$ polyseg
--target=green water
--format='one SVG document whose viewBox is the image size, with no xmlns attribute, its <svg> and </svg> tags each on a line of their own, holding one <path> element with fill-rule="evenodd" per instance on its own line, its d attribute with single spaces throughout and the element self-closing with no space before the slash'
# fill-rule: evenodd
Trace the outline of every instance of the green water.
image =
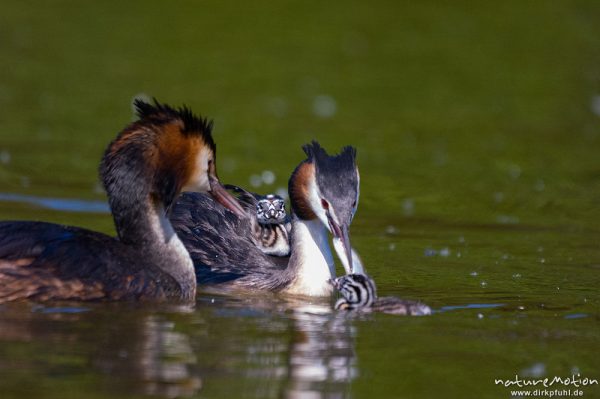
<svg viewBox="0 0 600 399">
<path fill-rule="evenodd" d="M 254 188 L 264 193 L 286 187 L 287 177 L 303 156 L 299 146 L 315 137 L 331 151 L 349 143 L 357 147 L 361 179 L 361 202 L 350 235 L 382 294 L 421 299 L 437 311 L 428 318 L 405 318 L 376 314 L 357 318 L 330 312 L 330 302 L 293 301 L 285 298 L 248 298 L 201 295 L 194 309 L 123 304 L 17 304 L 0 306 L 0 398 L 128 398 L 148 395 L 214 398 L 343 398 L 511 398 L 510 389 L 495 385 L 493 379 L 565 377 L 573 373 L 600 380 L 600 12 L 596 1 L 470 3 L 396 2 L 175 2 L 32 2 L 5 0 L 0 18 L 0 192 L 34 197 L 104 201 L 95 170 L 105 145 L 132 117 L 131 98 L 142 93 L 176 105 L 183 103 L 214 119 L 220 179 L 250 187 L 250 177 L 269 169 L 277 176 L 274 184 Z M 0 219 L 33 219 L 72 224 L 112 233 L 112 221 L 107 214 L 52 210 L 22 201 L 0 201 Z M 600 387 L 581 387 L 585 398 L 600 397 Z"/>
</svg>

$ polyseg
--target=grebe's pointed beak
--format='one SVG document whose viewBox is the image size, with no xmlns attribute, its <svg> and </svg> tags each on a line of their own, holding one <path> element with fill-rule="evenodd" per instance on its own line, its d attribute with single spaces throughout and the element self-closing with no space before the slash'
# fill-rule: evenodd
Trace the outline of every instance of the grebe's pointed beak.
<svg viewBox="0 0 600 399">
<path fill-rule="evenodd" d="M 345 247 L 340 238 L 334 237 L 332 241 L 335 250 L 343 265 L 346 274 L 366 274 L 362 261 L 360 257 L 356 251 L 352 248 L 352 263 L 350 266 L 347 262 L 346 253 Z"/>
<path fill-rule="evenodd" d="M 209 181 L 210 189 L 209 194 L 218 202 L 238 216 L 244 216 L 244 211 L 239 203 L 225 188 L 220 182 L 217 177 L 213 175 L 209 175 Z"/>
<path fill-rule="evenodd" d="M 345 271 L 349 274 L 352 273 L 352 248 L 350 244 L 349 229 L 347 224 L 342 224 L 341 226 L 333 219 L 329 213 L 327 213 L 327 217 L 330 229 L 334 237 L 340 240 L 343 247 L 344 253 L 348 263 L 342 262 L 347 270 Z M 348 265 L 346 268 L 346 264 Z"/>
<path fill-rule="evenodd" d="M 342 234 L 341 239 L 342 243 L 344 247 L 346 257 L 350 266 L 350 272 L 353 272 L 352 267 L 353 263 L 352 254 L 352 248 L 350 244 L 349 231 L 348 232 L 349 229 L 347 225 L 343 224 L 341 227 Z"/>
</svg>

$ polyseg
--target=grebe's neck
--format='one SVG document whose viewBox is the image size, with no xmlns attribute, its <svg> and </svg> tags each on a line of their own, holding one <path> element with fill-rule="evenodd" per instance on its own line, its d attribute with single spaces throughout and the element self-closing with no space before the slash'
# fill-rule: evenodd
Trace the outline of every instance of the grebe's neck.
<svg viewBox="0 0 600 399">
<path fill-rule="evenodd" d="M 329 237 L 327 229 L 319 219 L 304 220 L 294 216 L 292 221 L 291 240 L 291 255 L 286 272 L 291 282 L 283 291 L 287 293 L 312 296 L 326 296 L 332 294 L 332 287 L 328 280 L 335 277 L 335 269 L 333 257 L 328 242 Z"/>
<path fill-rule="evenodd" d="M 185 247 L 176 234 L 167 216 L 162 202 L 151 198 L 135 203 L 130 200 L 121 201 L 111 196 L 110 202 L 119 238 L 123 242 L 137 249 L 147 257 L 147 262 L 157 266 L 165 273 L 177 281 L 186 300 L 195 298 L 196 286 L 196 278 L 192 259 Z M 115 212 L 115 209 L 127 209 L 126 212 Z"/>
</svg>

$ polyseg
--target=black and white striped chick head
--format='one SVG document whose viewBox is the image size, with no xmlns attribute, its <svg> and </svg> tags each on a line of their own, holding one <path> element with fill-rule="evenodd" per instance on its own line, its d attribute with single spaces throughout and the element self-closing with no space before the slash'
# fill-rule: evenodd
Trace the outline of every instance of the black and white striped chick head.
<svg viewBox="0 0 600 399">
<path fill-rule="evenodd" d="M 350 274 L 334 279 L 332 283 L 342 296 L 335 304 L 335 309 L 350 310 L 354 309 L 371 307 L 377 299 L 376 287 L 374 281 L 368 276 L 361 274 Z"/>
<path fill-rule="evenodd" d="M 256 205 L 257 217 L 259 223 L 264 224 L 278 224 L 285 223 L 287 219 L 287 214 L 285 208 L 285 202 L 283 198 L 277 195 L 269 194 L 257 201 Z"/>
<path fill-rule="evenodd" d="M 379 312 L 397 315 L 402 315 L 419 316 L 433 314 L 430 307 L 418 301 L 407 300 L 394 297 L 385 297 L 381 298 L 377 297 L 375 283 L 371 278 L 363 274 L 350 274 L 335 279 L 331 281 L 335 288 L 339 291 L 342 296 L 335 304 L 335 309 L 346 310 L 354 310 L 368 312 Z"/>
</svg>

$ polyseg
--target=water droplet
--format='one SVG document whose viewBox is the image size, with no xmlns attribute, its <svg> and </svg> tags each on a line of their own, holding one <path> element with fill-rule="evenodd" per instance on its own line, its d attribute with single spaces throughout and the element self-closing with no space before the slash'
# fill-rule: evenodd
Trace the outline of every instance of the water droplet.
<svg viewBox="0 0 600 399">
<path fill-rule="evenodd" d="M 508 172 L 510 177 L 515 180 L 519 178 L 521 174 L 521 168 L 519 165 L 515 164 L 511 164 L 508 168 Z"/>
<path fill-rule="evenodd" d="M 262 172 L 261 176 L 262 180 L 265 184 L 270 185 L 274 183 L 276 178 L 275 173 L 269 170 L 266 170 Z"/>
<path fill-rule="evenodd" d="M 518 224 L 520 220 L 519 219 L 518 217 L 510 215 L 498 215 L 496 219 L 498 223 L 503 224 Z"/>
<path fill-rule="evenodd" d="M 434 249 L 430 248 L 426 248 L 424 251 L 424 256 L 428 257 L 435 256 L 437 255 L 437 251 Z"/>
<path fill-rule="evenodd" d="M 398 229 L 394 226 L 392 225 L 388 225 L 385 230 L 386 234 L 394 235 L 398 233 Z"/>
<path fill-rule="evenodd" d="M 447 164 L 448 160 L 448 154 L 446 150 L 442 148 L 438 148 L 433 151 L 432 157 L 432 161 L 434 165 L 439 166 L 443 166 Z"/>
<path fill-rule="evenodd" d="M 544 191 L 545 187 L 545 185 L 544 180 L 540 179 L 538 179 L 534 184 L 534 190 L 538 192 L 540 192 Z"/>
<path fill-rule="evenodd" d="M 517 273 L 515 274 L 513 274 L 512 277 L 515 278 L 521 278 L 521 274 Z"/>
<path fill-rule="evenodd" d="M 10 163 L 11 159 L 11 155 L 9 151 L 5 150 L 1 150 L 3 151 L 0 151 L 0 163 L 5 164 L 5 165 Z"/>
<path fill-rule="evenodd" d="M 542 377 L 545 373 L 546 371 L 546 367 L 544 363 L 538 362 L 539 363 L 535 363 L 531 366 L 521 371 L 520 375 L 527 377 L 536 378 Z"/>
<path fill-rule="evenodd" d="M 474 277 L 478 275 L 478 272 L 476 271 L 474 271 L 470 273 L 471 274 L 469 275 Z"/>
<path fill-rule="evenodd" d="M 483 319 L 484 317 L 485 316 L 481 313 L 478 313 L 477 315 L 478 319 Z"/>
<path fill-rule="evenodd" d="M 263 183 L 262 178 L 261 176 L 254 174 L 250 176 L 249 182 L 252 187 L 260 187 L 262 184 Z"/>
<path fill-rule="evenodd" d="M 504 193 L 501 192 L 497 192 L 493 194 L 494 201 L 497 203 L 499 203 L 503 202 L 504 198 Z"/>
<path fill-rule="evenodd" d="M 439 255 L 443 257 L 448 257 L 451 253 L 450 249 L 448 248 L 443 248 L 439 250 Z"/>
<path fill-rule="evenodd" d="M 540 261 L 540 263 L 543 263 L 541 264 L 545 263 L 545 259 L 543 258 L 541 258 Z"/>
<path fill-rule="evenodd" d="M 313 102 L 313 113 L 317 116 L 323 118 L 329 118 L 333 117 L 336 113 L 337 109 L 337 105 L 335 100 L 331 96 L 327 95 L 320 95 L 316 96 Z"/>
<path fill-rule="evenodd" d="M 522 306 L 518 306 L 517 309 L 520 310 L 525 310 L 525 307 L 521 305 Z"/>
<path fill-rule="evenodd" d="M 288 196 L 288 192 L 286 188 L 284 187 L 280 187 L 276 189 L 275 194 L 281 197 L 285 200 L 287 200 Z"/>
<path fill-rule="evenodd" d="M 415 208 L 413 199 L 407 198 L 402 202 L 402 206 L 403 212 L 405 216 L 412 216 L 414 213 L 414 208 Z"/>
<path fill-rule="evenodd" d="M 487 287 L 488 283 L 485 281 L 481 281 L 480 285 L 484 288 Z"/>
<path fill-rule="evenodd" d="M 282 97 L 270 97 L 266 102 L 266 108 L 267 112 L 268 112 L 276 117 L 281 118 L 285 117 L 287 113 L 288 107 L 287 101 Z"/>
</svg>

